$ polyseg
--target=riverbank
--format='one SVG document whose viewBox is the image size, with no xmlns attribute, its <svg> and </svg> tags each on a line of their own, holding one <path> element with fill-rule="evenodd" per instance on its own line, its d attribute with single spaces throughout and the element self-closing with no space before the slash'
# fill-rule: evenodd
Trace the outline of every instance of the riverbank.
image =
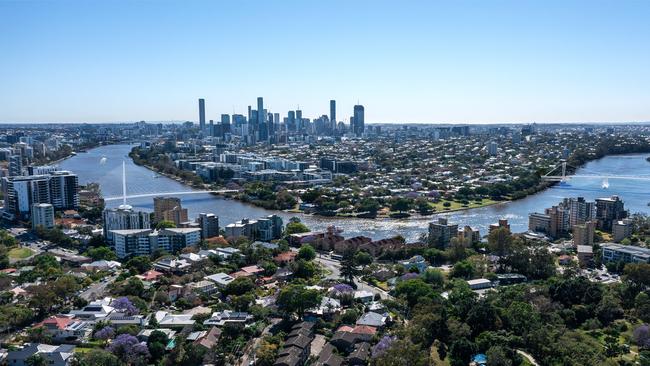
<svg viewBox="0 0 650 366">
<path fill-rule="evenodd" d="M 408 219 L 382 218 L 371 219 L 321 216 L 291 212 L 265 209 L 233 199 L 228 199 L 207 193 L 183 196 L 183 207 L 188 209 L 188 217 L 196 217 L 203 212 L 215 213 L 224 225 L 246 218 L 256 218 L 275 214 L 287 221 L 293 217 L 297 217 L 312 230 L 322 231 L 333 225 L 342 230 L 345 236 L 365 236 L 376 240 L 392 237 L 399 232 L 410 242 L 417 241 L 421 234 L 427 230 L 429 222 L 434 221 L 439 217 L 446 217 L 449 221 L 462 227 L 467 225 L 486 234 L 490 225 L 501 219 L 508 219 L 512 232 L 524 232 L 528 230 L 528 214 L 556 205 L 564 197 L 583 197 L 590 202 L 599 197 L 620 196 L 625 202 L 625 207 L 632 212 L 649 213 L 647 181 L 639 180 L 610 180 L 610 188 L 602 189 L 600 179 L 574 178 L 566 184 L 552 186 L 542 191 L 518 200 L 503 201 L 483 207 L 451 211 L 436 212 L 429 216 L 414 215 Z M 61 164 L 59 168 L 73 171 L 78 174 L 80 184 L 91 182 L 99 183 L 103 194 L 107 196 L 122 196 L 122 164 L 133 145 L 106 145 L 72 157 Z M 177 180 L 162 175 L 156 179 L 152 178 L 153 171 L 141 165 L 137 165 L 130 159 L 126 159 L 127 193 L 131 195 L 158 193 L 162 195 L 174 192 L 195 190 Z M 646 161 L 647 154 L 612 156 L 590 162 L 575 174 L 606 172 L 612 175 L 641 175 L 650 176 L 650 165 Z M 136 209 L 149 212 L 153 211 L 153 202 L 150 197 L 128 198 L 128 204 Z M 107 208 L 119 207 L 120 201 L 109 201 Z M 100 165 L 101 158 L 107 159 Z"/>
<path fill-rule="evenodd" d="M 476 200 L 468 201 L 465 203 L 459 201 L 442 199 L 436 202 L 429 202 L 431 210 L 429 214 L 388 212 L 374 216 L 369 216 L 365 213 L 350 213 L 329 215 L 316 212 L 312 213 L 296 208 L 283 210 L 275 210 L 287 213 L 315 216 L 325 218 L 339 218 L 395 220 L 421 220 L 434 215 L 458 212 L 486 207 L 512 201 L 511 199 L 495 200 L 488 198 L 482 198 L 480 203 Z M 175 174 L 164 172 L 151 164 L 141 163 L 133 159 L 132 150 L 128 155 L 136 165 L 141 166 L 149 170 L 153 173 L 166 177 L 193 189 L 212 189 L 208 184 L 197 185 L 193 180 L 185 179 Z M 273 210 L 255 202 L 257 200 L 245 200 L 239 199 L 237 194 L 230 194 L 225 197 L 266 210 Z M 238 191 L 243 193 L 243 190 Z"/>
</svg>

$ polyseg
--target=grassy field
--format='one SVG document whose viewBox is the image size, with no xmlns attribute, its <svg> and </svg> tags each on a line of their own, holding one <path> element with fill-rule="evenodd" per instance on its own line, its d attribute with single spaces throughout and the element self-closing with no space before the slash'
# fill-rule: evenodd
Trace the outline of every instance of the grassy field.
<svg viewBox="0 0 650 366">
<path fill-rule="evenodd" d="M 482 199 L 481 202 L 471 201 L 466 205 L 456 201 L 452 201 L 442 200 L 438 202 L 429 204 L 437 212 L 441 212 L 459 210 L 473 208 L 477 208 L 492 205 L 500 202 L 489 199 Z M 449 202 L 449 207 L 445 207 L 445 202 Z"/>
<path fill-rule="evenodd" d="M 18 260 L 19 259 L 23 259 L 27 258 L 33 254 L 32 250 L 28 248 L 13 248 L 8 252 L 8 256 L 12 259 Z"/>
</svg>

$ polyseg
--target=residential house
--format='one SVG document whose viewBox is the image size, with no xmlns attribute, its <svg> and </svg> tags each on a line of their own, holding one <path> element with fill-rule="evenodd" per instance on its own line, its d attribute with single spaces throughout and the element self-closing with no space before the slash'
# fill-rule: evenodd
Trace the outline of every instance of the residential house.
<svg viewBox="0 0 650 366">
<path fill-rule="evenodd" d="M 32 356 L 36 354 L 40 355 L 45 360 L 45 364 L 49 366 L 70 366 L 74 354 L 75 346 L 66 344 L 57 346 L 44 344 L 32 343 L 27 343 L 21 348 L 8 352 L 7 357 L 7 365 L 14 366 L 28 366 L 28 359 Z"/>
</svg>

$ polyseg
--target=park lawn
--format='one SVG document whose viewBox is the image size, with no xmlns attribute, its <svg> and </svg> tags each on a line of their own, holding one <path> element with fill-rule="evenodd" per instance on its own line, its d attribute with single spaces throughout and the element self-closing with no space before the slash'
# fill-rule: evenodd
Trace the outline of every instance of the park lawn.
<svg viewBox="0 0 650 366">
<path fill-rule="evenodd" d="M 480 203 L 474 200 L 470 201 L 465 205 L 457 201 L 442 200 L 438 202 L 429 204 L 437 212 L 442 212 L 449 211 L 466 209 L 483 207 L 495 204 L 499 202 L 491 199 L 486 198 L 482 199 Z M 447 207 L 444 206 L 445 202 L 449 202 L 451 206 Z"/>
<path fill-rule="evenodd" d="M 32 249 L 26 248 L 13 248 L 8 252 L 8 256 L 13 259 L 24 259 L 30 257 L 33 253 Z"/>
</svg>

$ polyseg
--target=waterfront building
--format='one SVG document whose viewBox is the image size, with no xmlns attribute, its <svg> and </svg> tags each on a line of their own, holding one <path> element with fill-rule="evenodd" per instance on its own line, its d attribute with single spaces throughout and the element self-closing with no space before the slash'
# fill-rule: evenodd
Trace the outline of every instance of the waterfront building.
<svg viewBox="0 0 650 366">
<path fill-rule="evenodd" d="M 606 243 L 601 245 L 602 258 L 603 262 L 613 262 L 636 263 L 650 263 L 650 249 L 628 245 L 624 245 L 613 243 Z"/>
<path fill-rule="evenodd" d="M 458 230 L 458 224 L 449 224 L 447 218 L 438 218 L 438 221 L 429 223 L 429 240 L 432 244 L 442 248 L 445 248 L 449 246 L 452 238 L 457 236 Z"/>
<path fill-rule="evenodd" d="M 254 239 L 264 241 L 268 241 L 278 239 L 282 236 L 283 226 L 283 221 L 281 217 L 276 215 L 268 215 L 268 216 L 261 218 L 257 220 L 257 229 L 258 237 Z"/>
<path fill-rule="evenodd" d="M 201 236 L 203 240 L 214 237 L 219 235 L 219 217 L 212 213 L 200 213 L 197 219 L 197 223 L 198 223 L 201 230 Z"/>
<path fill-rule="evenodd" d="M 245 237 L 254 240 L 257 235 L 257 220 L 251 220 L 247 218 L 243 218 L 243 219 L 237 222 L 226 225 L 225 230 L 225 236 L 230 238 L 231 237 L 236 238 L 241 237 Z"/>
<path fill-rule="evenodd" d="M 551 223 L 551 219 L 549 215 L 537 212 L 529 214 L 529 222 L 528 227 L 529 231 L 535 232 L 548 233 L 550 230 Z"/>
<path fill-rule="evenodd" d="M 149 213 L 141 211 L 134 211 L 132 207 L 128 205 L 122 205 L 117 208 L 104 210 L 103 215 L 104 231 L 104 235 L 107 241 L 112 244 L 113 242 L 113 232 L 117 230 L 135 230 L 150 229 L 150 217 Z"/>
<path fill-rule="evenodd" d="M 613 196 L 608 198 L 600 198 L 596 199 L 596 217 L 598 224 L 598 228 L 602 230 L 609 231 L 612 229 L 612 224 L 613 222 L 627 217 L 627 213 L 624 208 L 624 202 L 617 196 Z"/>
<path fill-rule="evenodd" d="M 500 220 L 496 223 L 490 224 L 489 229 L 490 234 L 493 231 L 498 229 L 503 228 L 507 229 L 508 232 L 510 232 L 510 225 L 507 219 L 498 219 Z"/>
<path fill-rule="evenodd" d="M 32 228 L 35 229 L 40 226 L 46 229 L 52 229 L 54 226 L 54 208 L 51 204 L 47 203 L 36 203 L 32 205 L 31 219 L 32 223 Z"/>
<path fill-rule="evenodd" d="M 180 198 L 174 197 L 154 197 L 154 221 L 159 222 L 164 220 L 174 222 L 175 226 L 180 226 L 180 224 L 188 221 L 188 210 L 182 207 Z"/>
<path fill-rule="evenodd" d="M 578 197 L 576 198 L 565 198 L 563 202 L 563 206 L 569 210 L 570 216 L 569 221 L 569 225 L 572 227 L 576 225 L 585 223 L 587 221 L 595 219 L 596 207 L 595 202 L 588 202 L 582 197 Z"/>
<path fill-rule="evenodd" d="M 463 243 L 474 244 L 480 242 L 480 233 L 478 229 L 474 229 L 470 226 L 465 226 L 463 229 L 458 231 L 458 237 L 461 241 Z"/>
<path fill-rule="evenodd" d="M 558 206 L 554 206 L 545 210 L 550 219 L 550 225 L 548 233 L 550 237 L 555 238 L 561 237 L 568 232 L 569 228 L 569 212 L 562 207 Z"/>
<path fill-rule="evenodd" d="M 135 256 L 144 255 L 148 256 L 158 250 L 170 253 L 175 253 L 187 247 L 198 245 L 201 239 L 200 229 L 196 228 L 168 228 L 159 230 L 144 229 L 126 230 L 112 230 L 111 233 L 113 238 L 115 251 L 118 258 L 122 259 L 131 256 Z"/>
</svg>

